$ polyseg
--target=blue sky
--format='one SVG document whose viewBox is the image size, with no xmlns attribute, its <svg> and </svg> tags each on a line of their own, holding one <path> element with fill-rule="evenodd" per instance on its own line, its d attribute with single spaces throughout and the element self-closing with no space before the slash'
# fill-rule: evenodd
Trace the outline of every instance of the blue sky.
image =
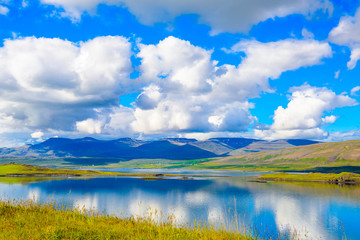
<svg viewBox="0 0 360 240">
<path fill-rule="evenodd" d="M 0 0 L 0 146 L 11 146 L 38 142 L 54 136 L 69 137 L 91 136 L 106 139 L 125 137 L 149 139 L 167 137 L 188 137 L 200 139 L 215 137 L 246 137 L 266 139 L 303 138 L 330 141 L 360 138 L 360 80 L 360 5 L 358 1 L 298 0 L 228 0 L 224 1 L 206 0 L 189 1 L 137 0 Z"/>
</svg>

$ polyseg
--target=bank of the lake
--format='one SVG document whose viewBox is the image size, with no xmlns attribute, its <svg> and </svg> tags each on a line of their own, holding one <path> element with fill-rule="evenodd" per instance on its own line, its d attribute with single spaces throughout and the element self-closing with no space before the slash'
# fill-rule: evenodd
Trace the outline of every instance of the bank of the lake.
<svg viewBox="0 0 360 240">
<path fill-rule="evenodd" d="M 173 224 L 171 216 L 170 215 L 164 223 L 156 223 L 148 219 L 136 219 L 132 217 L 123 219 L 118 217 L 79 209 L 63 209 L 53 203 L 40 204 L 30 200 L 28 201 L 0 201 L 0 237 L 3 239 L 225 239 L 238 239 L 245 240 L 256 239 L 244 233 L 232 232 L 225 229 L 215 229 L 205 224 L 199 224 L 194 227 L 183 225 L 179 227 Z"/>
<path fill-rule="evenodd" d="M 204 159 L 182 160 L 156 159 L 134 159 L 130 160 L 101 158 L 89 158 L 85 157 L 79 158 L 44 158 L 14 157 L 10 158 L 0 157 L 0 164 L 5 164 L 11 162 L 24 165 L 30 165 L 60 169 L 66 168 L 73 169 L 82 169 L 95 170 L 101 168 L 108 172 L 113 172 L 113 169 L 162 169 L 166 171 L 170 169 L 209 170 L 224 171 L 273 172 L 309 172 L 332 173 L 350 172 L 360 174 L 360 161 L 352 159 L 338 159 L 333 161 L 329 161 L 323 158 L 280 159 L 272 160 L 267 158 L 274 155 L 269 154 L 260 158 L 240 159 L 236 157 L 208 158 Z"/>
<path fill-rule="evenodd" d="M 151 180 L 164 178 L 171 177 L 177 178 L 200 177 L 204 177 L 201 175 L 186 175 L 181 174 L 155 173 L 133 173 L 135 172 L 130 173 L 105 171 L 90 170 L 68 169 L 56 169 L 45 167 L 34 166 L 26 164 L 9 163 L 5 164 L 0 164 L 0 182 L 2 178 L 8 179 L 14 177 L 24 177 L 28 178 L 35 177 L 33 178 L 50 177 L 102 177 L 106 176 L 129 177 L 137 177 L 146 179 Z"/>
<path fill-rule="evenodd" d="M 258 177 L 256 178 L 260 180 L 271 181 L 306 182 L 324 182 L 334 184 L 360 184 L 360 174 L 350 173 L 345 172 L 337 174 L 329 173 L 311 173 L 301 174 L 279 173 L 265 174 Z"/>
</svg>

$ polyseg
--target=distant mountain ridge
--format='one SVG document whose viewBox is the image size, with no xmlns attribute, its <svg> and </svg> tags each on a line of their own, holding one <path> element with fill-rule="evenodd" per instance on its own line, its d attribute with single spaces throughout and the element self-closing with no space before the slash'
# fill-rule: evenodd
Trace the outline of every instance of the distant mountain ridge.
<svg viewBox="0 0 360 240">
<path fill-rule="evenodd" d="M 100 140 L 89 137 L 79 139 L 59 138 L 51 138 L 41 143 L 33 145 L 27 145 L 16 148 L 0 148 L 0 156 L 16 156 L 39 157 L 74 157 L 117 158 L 125 160 L 138 159 L 159 159 L 182 160 L 209 158 L 242 154 L 248 152 L 259 152 L 269 150 L 275 150 L 290 147 L 314 144 L 319 142 L 307 140 L 297 140 L 293 139 L 287 140 L 268 141 L 244 138 L 214 138 L 202 141 L 194 139 L 180 138 L 168 138 L 151 141 L 145 141 L 128 138 L 121 138 L 113 140 Z"/>
</svg>

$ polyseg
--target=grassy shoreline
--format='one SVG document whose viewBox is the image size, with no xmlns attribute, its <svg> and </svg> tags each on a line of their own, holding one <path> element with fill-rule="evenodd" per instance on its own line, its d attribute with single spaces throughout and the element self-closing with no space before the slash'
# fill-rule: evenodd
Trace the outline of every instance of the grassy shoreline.
<svg viewBox="0 0 360 240">
<path fill-rule="evenodd" d="M 264 181 L 274 181 L 297 182 L 322 182 L 334 184 L 360 184 L 360 174 L 350 173 L 344 172 L 342 173 L 337 174 L 327 173 L 313 173 L 301 174 L 279 173 L 265 174 L 258 177 L 256 179 Z"/>
<path fill-rule="evenodd" d="M 266 159 L 239 159 L 235 157 L 182 160 L 154 159 L 136 159 L 125 161 L 120 159 L 108 161 L 108 159 L 96 158 L 40 158 L 42 159 L 25 157 L 24 158 L 16 157 L 10 158 L 0 157 L 0 164 L 3 163 L 15 162 L 19 164 L 36 165 L 36 166 L 49 167 L 56 169 L 67 168 L 85 168 L 90 169 L 103 168 L 109 171 L 114 168 L 145 169 L 155 168 L 158 169 L 180 169 L 203 170 L 234 171 L 247 171 L 270 172 L 311 172 L 332 173 L 351 172 L 360 174 L 360 164 L 359 160 L 341 159 L 326 161 L 323 159 L 279 159 L 275 161 L 271 161 Z M 83 164 L 77 164 L 78 160 Z"/>
<path fill-rule="evenodd" d="M 216 175 L 215 176 L 203 175 L 194 175 L 155 173 L 125 173 L 101 171 L 89 170 L 61 169 L 55 169 L 14 163 L 0 164 L 0 181 L 17 182 L 22 182 L 11 179 L 28 179 L 30 182 L 32 178 L 40 180 L 42 179 L 72 177 L 105 177 L 109 176 L 118 177 L 137 177 L 146 180 L 157 180 L 170 178 L 187 179 L 194 177 L 229 177 Z M 344 172 L 338 174 L 334 173 L 315 173 L 293 174 L 282 172 L 270 173 L 251 178 L 258 181 L 308 182 L 320 182 L 336 184 L 360 184 L 360 174 Z"/>
<path fill-rule="evenodd" d="M 186 179 L 190 177 L 205 177 L 202 175 L 191 175 L 177 174 L 155 173 L 125 173 L 105 171 L 86 170 L 64 169 L 54 169 L 45 167 L 41 167 L 24 164 L 10 163 L 5 164 L 0 164 L 0 177 L 4 177 L 8 178 L 13 177 L 99 177 L 106 176 L 129 177 L 138 177 L 146 179 L 155 179 L 168 178 L 172 177 L 177 178 Z M 214 177 L 218 177 L 220 176 L 211 176 Z M 226 176 L 221 176 L 222 177 Z"/>
<path fill-rule="evenodd" d="M 0 237 L 4 239 L 183 239 L 239 239 L 244 240 L 257 239 L 245 233 L 231 232 L 225 229 L 215 229 L 205 224 L 199 224 L 193 227 L 187 225 L 176 227 L 173 223 L 171 217 L 163 223 L 157 224 L 149 219 L 135 219 L 131 217 L 123 219 L 113 216 L 97 213 L 90 211 L 84 212 L 78 209 L 61 209 L 53 203 L 43 204 L 30 201 L 22 201 L 18 202 L 12 201 L 0 201 Z"/>
</svg>

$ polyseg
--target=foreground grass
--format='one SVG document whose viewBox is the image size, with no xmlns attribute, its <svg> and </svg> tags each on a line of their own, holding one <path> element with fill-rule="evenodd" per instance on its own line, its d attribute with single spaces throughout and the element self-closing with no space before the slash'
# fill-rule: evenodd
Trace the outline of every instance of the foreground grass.
<svg viewBox="0 0 360 240">
<path fill-rule="evenodd" d="M 175 227 L 172 223 L 170 217 L 166 223 L 156 224 L 148 219 L 140 219 L 136 220 L 133 218 L 121 219 L 117 217 L 91 212 L 83 212 L 79 210 L 57 210 L 60 208 L 52 203 L 48 204 L 39 204 L 32 201 L 22 201 L 18 202 L 12 201 L 0 201 L 0 238 L 5 239 L 240 239 L 244 240 L 253 239 L 252 237 L 231 232 L 224 230 L 216 230 L 208 226 L 200 225 L 190 228 L 189 226 Z"/>
<path fill-rule="evenodd" d="M 324 182 L 340 184 L 360 184 L 360 174 L 350 173 L 344 172 L 342 173 L 337 174 L 325 173 L 315 173 L 299 174 L 277 173 L 261 175 L 261 176 L 257 178 L 261 180 L 276 181 L 287 181 L 310 182 Z"/>
</svg>

